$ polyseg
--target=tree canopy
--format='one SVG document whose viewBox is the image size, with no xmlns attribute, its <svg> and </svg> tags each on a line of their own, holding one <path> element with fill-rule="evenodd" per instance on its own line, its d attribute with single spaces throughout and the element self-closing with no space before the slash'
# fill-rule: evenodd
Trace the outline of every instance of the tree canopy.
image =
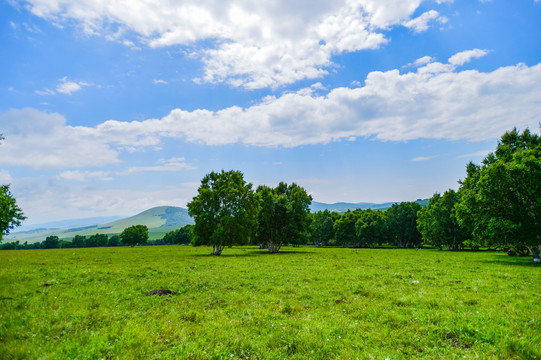
<svg viewBox="0 0 541 360">
<path fill-rule="evenodd" d="M 209 245 L 213 246 L 212 255 L 220 255 L 224 247 L 236 244 L 247 244 L 253 238 L 257 224 L 258 203 L 256 199 L 250 183 L 246 183 L 241 172 L 237 171 L 221 171 L 220 173 L 212 172 L 206 175 L 201 182 L 198 193 L 188 205 L 189 214 L 194 218 L 195 222 L 193 229 L 193 244 Z"/>
<path fill-rule="evenodd" d="M 17 204 L 16 200 L 11 193 L 8 185 L 2 185 L 0 188 L 0 243 L 4 236 L 9 234 L 10 230 L 17 226 L 21 225 L 22 221 L 26 219 L 21 209 Z"/>
<path fill-rule="evenodd" d="M 120 241 L 124 244 L 126 244 L 132 247 L 139 244 L 143 244 L 147 242 L 149 236 L 148 231 L 148 227 L 145 225 L 136 225 L 125 228 L 120 235 Z M 96 236 L 96 246 L 100 246 L 98 244 L 98 239 Z"/>
<path fill-rule="evenodd" d="M 474 237 L 489 245 L 497 244 L 501 246 L 525 247 L 529 250 L 536 262 L 540 261 L 541 242 L 541 139 L 537 134 L 533 134 L 527 129 L 521 134 L 514 129 L 502 136 L 495 152 L 488 155 L 480 167 L 469 163 L 467 177 L 461 184 L 460 190 L 463 200 L 457 207 L 457 216 L 459 223 L 470 229 Z"/>
<path fill-rule="evenodd" d="M 278 252 L 283 244 L 288 243 L 295 245 L 306 243 L 309 236 L 310 212 L 309 207 L 312 199 L 303 188 L 294 183 L 288 186 L 286 183 L 281 182 L 277 187 L 273 189 L 267 186 L 259 186 L 256 192 L 259 198 L 260 204 L 258 216 L 258 225 L 257 238 L 260 244 L 267 248 L 269 252 L 274 253 Z"/>
<path fill-rule="evenodd" d="M 441 248 L 444 247 L 448 250 L 458 250 L 463 248 L 464 242 L 470 238 L 471 234 L 462 226 L 458 222 L 456 216 L 456 206 L 459 202 L 460 198 L 459 194 L 453 190 L 447 190 L 442 197 L 438 192 L 431 198 L 428 205 L 420 209 L 418 213 L 417 226 L 425 243 L 437 246 Z"/>
<path fill-rule="evenodd" d="M 421 245 L 421 235 L 417 228 L 417 214 L 421 207 L 420 205 L 414 202 L 403 202 L 399 204 L 393 204 L 392 207 L 387 210 L 388 221 L 390 234 L 394 240 L 397 247 L 402 248 L 412 247 Z"/>
</svg>

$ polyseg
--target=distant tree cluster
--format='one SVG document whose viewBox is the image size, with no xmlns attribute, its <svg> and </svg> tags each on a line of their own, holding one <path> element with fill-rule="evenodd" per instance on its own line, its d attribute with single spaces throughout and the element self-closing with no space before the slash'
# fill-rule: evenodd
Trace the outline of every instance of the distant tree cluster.
<svg viewBox="0 0 541 360">
<path fill-rule="evenodd" d="M 86 236 L 78 235 L 74 236 L 72 240 L 61 239 L 56 235 L 50 235 L 42 242 L 37 242 L 29 244 L 25 242 L 21 244 L 19 241 L 4 244 L 0 245 L 0 249 L 6 250 L 17 249 L 46 249 L 69 248 L 79 248 L 102 247 L 113 247 L 121 245 L 119 235 L 108 236 L 107 234 L 94 234 L 96 235 Z"/>
<path fill-rule="evenodd" d="M 421 247 L 421 236 L 416 226 L 417 214 L 421 207 L 416 202 L 403 202 L 395 205 L 384 211 L 380 211 L 368 209 L 364 210 L 359 209 L 341 214 L 333 213 L 326 210 L 311 214 L 312 224 L 311 241 L 316 247 L 327 246 L 357 247 L 374 248 L 384 245 L 389 245 L 401 248 Z"/>
<path fill-rule="evenodd" d="M 181 228 L 176 230 L 171 231 L 165 234 L 163 238 L 163 242 L 168 245 L 172 245 L 176 244 L 183 245 L 187 245 L 191 243 L 192 237 L 192 225 L 186 225 Z"/>
</svg>

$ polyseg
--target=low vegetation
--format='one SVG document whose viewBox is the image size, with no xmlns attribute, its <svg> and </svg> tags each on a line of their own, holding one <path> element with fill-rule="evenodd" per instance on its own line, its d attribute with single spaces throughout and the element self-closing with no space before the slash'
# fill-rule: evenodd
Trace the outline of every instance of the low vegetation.
<svg viewBox="0 0 541 360">
<path fill-rule="evenodd" d="M 464 359 L 541 359 L 541 294 L 539 290 L 539 269 L 526 258 L 515 258 L 496 252 L 446 252 L 433 249 L 369 249 L 297 247 L 283 247 L 278 254 L 271 255 L 254 247 L 231 248 L 220 257 L 210 256 L 210 247 L 160 246 L 0 252 L 0 358 L 5 359 L 307 359 Z"/>
</svg>

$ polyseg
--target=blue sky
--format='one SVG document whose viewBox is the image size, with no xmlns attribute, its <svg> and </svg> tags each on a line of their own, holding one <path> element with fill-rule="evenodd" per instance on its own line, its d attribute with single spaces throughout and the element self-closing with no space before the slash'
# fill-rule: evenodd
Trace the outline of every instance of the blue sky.
<svg viewBox="0 0 541 360">
<path fill-rule="evenodd" d="M 538 131 L 541 118 L 541 0 L 502 1 L 455 0 L 245 1 L 141 1 L 0 0 L 0 132 L 6 137 L 0 146 L 0 183 L 8 183 L 31 224 L 55 220 L 108 215 L 131 215 L 156 205 L 185 206 L 195 194 L 201 178 L 212 170 L 237 169 L 254 185 L 298 182 L 319 202 L 368 202 L 411 201 L 456 187 L 468 161 L 478 162 L 496 146 L 499 136 L 514 127 Z"/>
</svg>

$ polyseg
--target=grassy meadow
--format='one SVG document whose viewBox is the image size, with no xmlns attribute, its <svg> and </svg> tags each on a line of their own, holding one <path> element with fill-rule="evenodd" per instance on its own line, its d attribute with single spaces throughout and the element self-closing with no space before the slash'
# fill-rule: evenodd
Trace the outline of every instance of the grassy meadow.
<svg viewBox="0 0 541 360">
<path fill-rule="evenodd" d="M 541 359 L 541 267 L 532 265 L 531 258 L 514 258 L 495 252 L 448 252 L 426 249 L 421 250 L 317 248 L 284 248 L 275 256 L 251 247 L 226 248 L 220 257 L 209 257 L 210 249 L 184 246 L 159 246 L 155 247 L 0 251 L 0 359 L 336 359 L 537 359 Z M 178 294 L 161 296 L 145 294 L 156 289 L 168 289 Z"/>
</svg>

